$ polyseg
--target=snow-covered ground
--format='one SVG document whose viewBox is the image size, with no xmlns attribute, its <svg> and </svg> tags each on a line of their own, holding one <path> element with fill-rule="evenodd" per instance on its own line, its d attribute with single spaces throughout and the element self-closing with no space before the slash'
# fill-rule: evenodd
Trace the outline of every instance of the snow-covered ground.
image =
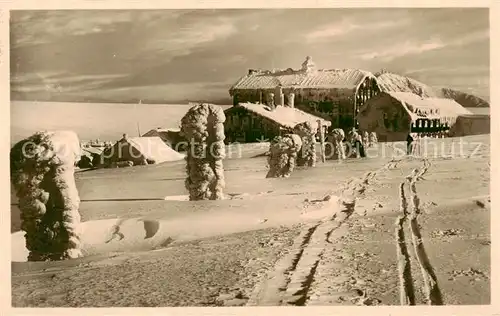
<svg viewBox="0 0 500 316">
<path fill-rule="evenodd" d="M 186 201 L 183 161 L 121 169 L 107 169 L 79 172 L 76 176 L 80 196 L 85 258 L 59 262 L 25 262 L 26 251 L 23 245 L 23 233 L 19 231 L 19 210 L 12 206 L 12 284 L 13 306 L 30 306 L 204 306 L 275 305 L 400 305 L 401 284 L 406 282 L 414 304 L 426 304 L 426 300 L 446 304 L 490 304 L 490 272 L 489 135 L 462 138 L 462 152 L 450 150 L 460 139 L 434 139 L 438 153 L 424 158 L 394 157 L 396 144 L 379 144 L 376 157 L 356 160 L 319 162 L 316 168 L 298 168 L 288 179 L 266 179 L 266 157 L 254 157 L 266 150 L 266 146 L 251 145 L 243 148 L 242 155 L 225 161 L 226 200 L 194 202 Z M 408 201 L 407 212 L 419 211 L 417 231 L 411 231 L 409 220 L 402 225 L 407 254 L 401 258 L 397 256 L 396 219 L 403 211 L 401 200 Z M 416 233 L 422 235 L 423 249 L 415 254 L 411 236 Z M 411 269 L 401 272 L 398 265 L 402 261 Z M 430 289 L 429 278 L 437 280 L 437 287 Z M 408 182 L 408 176 L 417 182 Z M 399 192 L 402 184 L 404 196 Z M 415 207 L 412 200 L 420 203 Z"/>
</svg>

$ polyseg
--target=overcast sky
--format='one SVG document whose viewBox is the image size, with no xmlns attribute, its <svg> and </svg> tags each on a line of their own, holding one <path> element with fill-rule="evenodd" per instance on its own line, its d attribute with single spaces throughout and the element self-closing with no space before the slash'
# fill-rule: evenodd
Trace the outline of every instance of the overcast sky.
<svg viewBox="0 0 500 316">
<path fill-rule="evenodd" d="M 306 56 L 310 55 L 319 68 L 360 68 L 376 72 L 381 68 L 411 77 L 433 86 L 453 88 L 489 99 L 489 9 L 465 9 L 315 9 L 217 10 L 93 11 L 11 12 L 11 64 L 13 96 L 29 98 L 52 98 L 63 95 L 66 100 L 93 98 L 127 102 L 136 99 L 163 101 L 194 100 L 215 100 L 228 97 L 228 87 L 251 68 L 299 68 Z"/>
</svg>

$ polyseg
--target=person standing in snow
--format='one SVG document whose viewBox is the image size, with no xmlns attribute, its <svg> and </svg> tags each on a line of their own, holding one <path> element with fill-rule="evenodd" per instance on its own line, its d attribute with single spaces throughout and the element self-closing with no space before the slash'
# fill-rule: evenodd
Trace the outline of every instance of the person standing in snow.
<svg viewBox="0 0 500 316">
<path fill-rule="evenodd" d="M 407 146 L 407 155 L 411 155 L 412 153 L 412 144 L 414 140 L 414 139 L 411 134 L 412 133 L 408 133 L 407 140 L 406 138 Z"/>
<path fill-rule="evenodd" d="M 355 147 L 359 157 L 363 158 L 366 157 L 362 136 L 358 133 L 356 133 L 355 136 Z"/>
</svg>

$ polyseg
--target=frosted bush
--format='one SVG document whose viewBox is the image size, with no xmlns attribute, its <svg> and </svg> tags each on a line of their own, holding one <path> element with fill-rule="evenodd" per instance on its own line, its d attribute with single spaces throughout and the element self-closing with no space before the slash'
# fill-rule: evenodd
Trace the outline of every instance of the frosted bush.
<svg viewBox="0 0 500 316">
<path fill-rule="evenodd" d="M 79 140 L 75 133 L 68 131 L 60 132 L 40 132 L 15 144 L 10 153 L 11 170 L 11 181 L 18 197 L 21 214 L 21 228 L 25 233 L 26 247 L 29 252 L 28 261 L 59 260 L 82 257 L 81 249 L 80 234 L 78 228 L 80 221 L 79 207 L 80 201 L 74 178 L 75 163 L 79 160 L 81 154 Z"/>
<path fill-rule="evenodd" d="M 362 135 L 363 135 L 362 138 L 362 142 L 364 146 L 368 147 L 370 143 L 369 140 L 369 133 L 366 131 L 364 131 Z"/>
<path fill-rule="evenodd" d="M 339 128 L 334 128 L 331 134 L 333 142 L 334 149 L 335 151 L 335 155 L 338 160 L 342 160 L 346 159 L 345 148 L 343 143 L 344 137 L 345 139 L 345 134 L 343 130 Z"/>
<path fill-rule="evenodd" d="M 223 110 L 218 106 L 210 104 L 199 104 L 191 108 L 181 120 L 181 131 L 187 140 L 189 144 L 186 157 L 187 167 L 186 165 L 187 177 L 185 181 L 185 185 L 189 192 L 189 198 L 191 201 L 200 200 L 218 200 L 223 198 L 223 190 L 225 186 L 223 160 L 225 158 L 224 131 L 224 126 L 225 116 Z"/>
<path fill-rule="evenodd" d="M 316 128 L 309 122 L 304 122 L 296 125 L 293 129 L 294 133 L 301 137 L 302 147 L 299 152 L 297 158 L 297 166 L 307 166 L 314 167 L 316 164 Z"/>
<path fill-rule="evenodd" d="M 297 156 L 302 146 L 302 141 L 300 136 L 295 134 L 287 134 L 283 136 L 277 136 L 271 141 L 268 159 L 269 170 L 266 176 L 268 178 L 289 177 L 293 171 L 295 167 Z"/>
<path fill-rule="evenodd" d="M 371 132 L 369 136 L 369 142 L 370 146 L 373 146 L 378 143 L 378 139 L 376 134 L 375 132 Z"/>
<path fill-rule="evenodd" d="M 357 131 L 353 127 L 353 129 L 349 131 L 347 138 L 348 142 L 351 142 L 349 143 L 354 144 L 356 140 L 360 139 L 359 138 L 359 135 Z"/>
</svg>

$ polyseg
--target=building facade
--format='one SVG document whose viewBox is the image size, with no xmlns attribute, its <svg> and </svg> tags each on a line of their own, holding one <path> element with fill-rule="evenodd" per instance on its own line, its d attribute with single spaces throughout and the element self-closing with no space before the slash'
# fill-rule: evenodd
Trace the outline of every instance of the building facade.
<svg viewBox="0 0 500 316">
<path fill-rule="evenodd" d="M 480 114 L 476 114 L 472 115 L 461 115 L 457 118 L 456 122 L 450 130 L 449 132 L 450 136 L 454 137 L 458 137 L 474 135 L 479 135 L 490 134 L 490 115 Z"/>
<path fill-rule="evenodd" d="M 246 75 L 242 77 L 230 88 L 229 92 L 233 100 L 233 105 L 247 102 L 254 103 L 269 104 L 269 95 L 275 99 L 275 104 L 286 104 L 327 120 L 331 122 L 331 128 L 339 127 L 347 130 L 353 127 L 357 127 L 356 116 L 363 104 L 369 99 L 377 95 L 380 91 L 375 76 L 369 72 L 357 69 L 317 69 L 311 58 L 307 57 L 301 68 L 297 70 L 290 68 L 283 70 L 260 70 L 250 69 Z M 284 99 L 281 103 L 280 98 Z"/>
<path fill-rule="evenodd" d="M 404 141 L 410 132 L 429 134 L 447 131 L 453 126 L 460 115 L 469 114 L 471 113 L 455 101 L 451 99 L 430 97 L 425 97 L 409 92 L 381 92 L 380 94 L 366 102 L 358 114 L 359 127 L 360 131 L 376 132 L 379 141 Z"/>
<path fill-rule="evenodd" d="M 299 123 L 308 122 L 319 128 L 318 120 L 320 123 L 325 133 L 331 125 L 331 122 L 296 108 L 291 107 L 288 105 L 282 105 L 270 106 L 258 103 L 240 103 L 224 111 L 226 118 L 224 126 L 227 143 L 236 142 L 244 143 L 269 141 L 277 136 L 292 132 L 293 128 Z"/>
</svg>

